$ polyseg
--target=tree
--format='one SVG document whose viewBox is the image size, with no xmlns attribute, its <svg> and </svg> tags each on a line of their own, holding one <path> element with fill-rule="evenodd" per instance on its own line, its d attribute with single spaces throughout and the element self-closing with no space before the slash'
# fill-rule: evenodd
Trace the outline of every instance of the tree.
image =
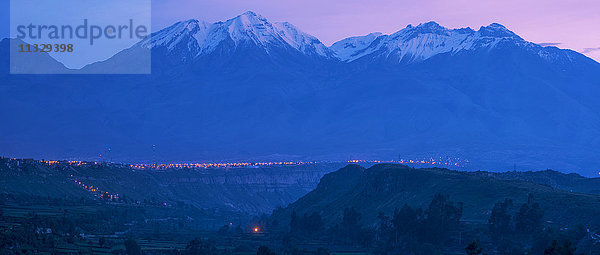
<svg viewBox="0 0 600 255">
<path fill-rule="evenodd" d="M 448 233 L 459 225 L 462 214 L 463 207 L 462 203 L 453 204 L 448 197 L 438 193 L 434 197 L 428 208 L 425 212 L 426 217 L 423 226 L 426 231 L 424 237 L 432 242 L 440 242 L 446 239 Z"/>
<path fill-rule="evenodd" d="M 298 232 L 300 228 L 300 224 L 296 211 L 294 211 L 296 210 L 292 211 L 290 221 L 290 232 L 294 233 Z"/>
<path fill-rule="evenodd" d="M 268 247 L 264 246 L 260 246 L 257 251 L 257 255 L 273 255 L 276 253 L 271 252 L 271 251 Z"/>
<path fill-rule="evenodd" d="M 124 242 L 126 250 L 127 255 L 141 255 L 141 249 L 135 240 L 134 240 L 130 238 Z"/>
<path fill-rule="evenodd" d="M 342 221 L 342 228 L 349 230 L 351 230 L 355 229 L 360 226 L 360 222 L 361 216 L 354 208 L 345 208 Z"/>
<path fill-rule="evenodd" d="M 329 255 L 331 253 L 327 248 L 323 248 L 322 247 L 318 248 L 315 254 L 318 255 Z"/>
<path fill-rule="evenodd" d="M 505 199 L 504 201 L 498 202 L 494 205 L 490 217 L 488 220 L 488 224 L 491 237 L 496 241 L 501 239 L 512 232 L 512 218 L 510 214 L 510 210 L 513 205 L 512 199 Z"/>
<path fill-rule="evenodd" d="M 230 224 L 225 224 L 227 225 L 224 225 L 220 228 L 219 229 L 217 233 L 221 235 L 224 235 L 228 233 L 230 228 L 229 225 Z"/>
<path fill-rule="evenodd" d="M 378 216 L 379 222 L 377 225 L 376 233 L 378 242 L 379 241 L 392 241 L 394 231 L 394 227 L 390 218 L 382 212 L 379 212 Z"/>
<path fill-rule="evenodd" d="M 362 229 L 362 227 L 360 224 L 361 215 L 353 208 L 345 208 L 344 211 L 342 221 L 340 227 L 343 235 L 350 241 L 357 241 L 357 240 Z"/>
<path fill-rule="evenodd" d="M 395 242 L 398 242 L 398 239 L 406 236 L 411 237 L 419 236 L 417 232 L 422 219 L 423 215 L 422 209 L 414 209 L 409 206 L 405 204 L 400 210 L 396 209 L 393 216 L 392 223 L 394 232 L 394 236 Z"/>
<path fill-rule="evenodd" d="M 296 234 L 305 234 L 312 235 L 317 234 L 322 232 L 324 228 L 324 223 L 320 214 L 315 212 L 311 214 L 305 214 L 301 217 L 297 216 L 296 212 L 294 210 L 291 215 L 290 226 L 290 232 Z"/>
<path fill-rule="evenodd" d="M 188 242 L 188 243 L 185 250 L 186 252 L 184 253 L 191 255 L 201 254 L 200 252 L 202 248 L 202 244 L 200 240 L 197 238 L 196 238 L 192 240 Z"/>
<path fill-rule="evenodd" d="M 205 243 L 200 240 L 201 239 L 195 238 L 188 243 L 185 250 L 185 254 L 193 255 L 208 254 L 206 255 L 212 254 L 217 254 L 216 247 L 208 243 Z"/>
<path fill-rule="evenodd" d="M 304 215 L 302 224 L 304 227 L 304 231 L 310 233 L 319 233 L 323 230 L 324 226 L 324 224 L 322 218 L 318 213 L 315 212 L 309 215 Z"/>
<path fill-rule="evenodd" d="M 551 245 L 547 248 L 544 251 L 544 255 L 574 255 L 575 253 L 576 248 L 572 246 L 572 242 L 568 239 L 566 240 L 565 240 L 562 246 L 559 245 L 557 240 L 553 240 Z"/>
<path fill-rule="evenodd" d="M 477 240 L 475 240 L 469 244 L 465 249 L 467 255 L 473 255 L 482 254 L 482 250 L 483 251 L 481 247 L 479 247 L 479 241 Z"/>
<path fill-rule="evenodd" d="M 527 234 L 535 233 L 540 230 L 542 225 L 543 211 L 538 203 L 534 201 L 534 198 L 532 194 L 529 193 L 528 202 L 522 205 L 519 211 L 515 216 L 515 230 L 520 233 Z"/>
</svg>

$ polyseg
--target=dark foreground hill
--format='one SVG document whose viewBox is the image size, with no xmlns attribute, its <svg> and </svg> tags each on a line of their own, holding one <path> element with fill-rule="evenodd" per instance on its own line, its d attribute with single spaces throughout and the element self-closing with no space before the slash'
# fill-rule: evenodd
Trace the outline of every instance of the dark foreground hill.
<svg viewBox="0 0 600 255">
<path fill-rule="evenodd" d="M 319 213 L 325 222 L 330 224 L 341 220 L 345 208 L 353 208 L 362 215 L 363 223 L 369 225 L 376 223 L 379 212 L 390 213 L 406 204 L 412 207 L 426 208 L 437 193 L 447 195 L 452 201 L 463 202 L 462 221 L 487 223 L 494 204 L 508 198 L 513 200 L 517 210 L 520 205 L 526 203 L 531 193 L 544 211 L 544 221 L 559 227 L 567 227 L 582 224 L 596 228 L 600 226 L 600 220 L 597 216 L 600 211 L 600 195 L 577 193 L 558 189 L 547 185 L 518 180 L 503 180 L 491 174 L 487 174 L 453 171 L 439 168 L 417 169 L 401 165 L 387 164 L 379 164 L 366 169 L 356 165 L 351 165 L 324 176 L 316 189 L 284 209 L 276 211 L 272 216 L 280 222 L 288 222 L 292 212 L 296 211 L 298 215 Z"/>
<path fill-rule="evenodd" d="M 563 190 L 581 193 L 594 194 L 600 194 L 600 178 L 587 178 L 575 173 L 566 174 L 552 170 L 547 170 L 543 171 L 534 171 L 516 172 L 518 171 L 502 172 L 498 173 L 482 171 L 473 172 L 473 174 L 483 177 L 491 177 L 506 180 L 517 180 L 530 182 L 549 186 Z"/>
</svg>

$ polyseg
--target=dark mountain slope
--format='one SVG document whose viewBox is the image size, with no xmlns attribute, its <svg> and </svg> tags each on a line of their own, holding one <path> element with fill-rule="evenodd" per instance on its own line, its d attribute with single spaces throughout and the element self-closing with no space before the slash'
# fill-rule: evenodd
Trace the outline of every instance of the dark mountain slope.
<svg viewBox="0 0 600 255">
<path fill-rule="evenodd" d="M 153 158 L 152 145 L 157 145 L 160 161 L 193 161 L 249 158 L 273 155 L 290 155 L 295 158 L 346 160 L 350 158 L 385 159 L 449 156 L 469 160 L 468 169 L 509 170 L 515 163 L 522 169 L 553 169 L 578 172 L 587 176 L 597 173 L 600 137 L 600 64 L 576 52 L 537 45 L 524 40 L 500 25 L 494 24 L 476 31 L 470 29 L 450 30 L 433 23 L 407 28 L 390 35 L 369 36 L 361 58 L 345 60 L 337 47 L 326 48 L 317 39 L 283 23 L 273 23 L 253 13 L 246 13 L 228 21 L 207 24 L 194 20 L 175 24 L 109 60 L 88 66 L 89 71 L 120 67 L 128 55 L 144 50 L 152 50 L 152 75 L 112 75 L 0 76 L 0 107 L 4 112 L 4 125 L 0 125 L 0 154 L 17 157 L 95 160 L 108 146 L 113 150 L 115 160 L 125 162 L 149 161 Z"/>
<path fill-rule="evenodd" d="M 576 173 L 566 174 L 551 170 L 544 171 L 540 171 L 534 172 L 530 171 L 524 172 L 508 172 L 496 173 L 481 171 L 474 172 L 473 174 L 484 177 L 489 177 L 507 180 L 517 180 L 530 182 L 549 186 L 567 191 L 592 194 L 600 194 L 600 178 L 586 178 Z"/>
<path fill-rule="evenodd" d="M 434 195 L 438 193 L 449 195 L 451 200 L 464 203 L 463 220 L 486 223 L 492 208 L 496 202 L 509 198 L 518 206 L 527 201 L 528 194 L 532 194 L 545 211 L 544 220 L 551 221 L 560 226 L 572 226 L 578 223 L 599 227 L 600 222 L 596 216 L 600 209 L 600 196 L 567 192 L 546 186 L 528 182 L 503 180 L 443 169 L 415 169 L 400 165 L 382 164 L 367 169 L 357 166 L 349 166 L 324 176 L 316 189 L 284 209 L 276 211 L 273 217 L 281 222 L 288 222 L 288 218 L 294 210 L 299 214 L 319 212 L 329 224 L 339 220 L 345 208 L 354 208 L 363 215 L 363 221 L 368 224 L 376 222 L 378 213 L 383 212 L 389 215 L 395 209 L 407 204 L 414 207 L 427 207 Z"/>
</svg>

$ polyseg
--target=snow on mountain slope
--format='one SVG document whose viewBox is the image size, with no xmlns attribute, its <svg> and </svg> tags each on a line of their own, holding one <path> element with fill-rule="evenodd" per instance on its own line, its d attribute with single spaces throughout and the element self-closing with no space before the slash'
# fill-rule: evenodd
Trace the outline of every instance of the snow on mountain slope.
<svg viewBox="0 0 600 255">
<path fill-rule="evenodd" d="M 286 22 L 277 22 L 273 24 L 279 35 L 290 45 L 296 49 L 306 54 L 315 54 L 331 58 L 335 55 L 332 50 L 331 50 L 321 43 L 317 38 L 307 34 L 301 31 L 290 23 Z"/>
<path fill-rule="evenodd" d="M 202 21 L 194 20 L 189 20 L 187 21 L 179 22 L 154 34 L 150 37 L 141 42 L 141 44 L 144 48 L 148 48 L 162 46 L 166 47 L 170 50 L 174 49 L 177 45 L 187 38 L 193 38 L 196 40 L 185 42 L 189 50 L 199 50 L 199 45 L 202 45 L 207 36 L 210 24 Z"/>
<path fill-rule="evenodd" d="M 371 33 L 365 36 L 359 36 L 347 38 L 337 42 L 333 44 L 330 48 L 332 50 L 336 53 L 336 56 L 343 60 L 350 60 L 354 58 L 359 55 L 375 41 L 378 37 L 382 35 L 381 33 Z"/>
<path fill-rule="evenodd" d="M 179 45 L 183 43 L 193 56 L 211 53 L 223 42 L 229 40 L 236 46 L 249 43 L 256 46 L 260 47 L 268 53 L 271 47 L 288 48 L 294 49 L 306 55 L 313 56 L 320 56 L 328 58 L 334 58 L 334 53 L 316 38 L 303 32 L 291 24 L 286 22 L 280 23 L 271 23 L 265 18 L 253 12 L 250 11 L 226 21 L 210 24 L 196 20 L 190 20 L 183 22 L 179 22 L 154 34 L 140 43 L 142 47 L 147 48 L 166 47 L 170 53 Z"/>
<path fill-rule="evenodd" d="M 366 36 L 349 38 L 336 43 L 331 48 L 342 61 L 350 62 L 370 55 L 373 57 L 381 57 L 400 62 L 416 62 L 425 60 L 437 55 L 447 53 L 455 54 L 465 51 L 481 49 L 491 49 L 504 42 L 509 42 L 530 48 L 538 45 L 527 42 L 520 37 L 503 26 L 499 24 L 495 23 L 475 31 L 470 28 L 452 29 L 445 28 L 434 22 L 428 22 L 414 27 L 410 25 L 403 29 L 391 35 L 382 35 L 370 34 Z"/>
<path fill-rule="evenodd" d="M 390 35 L 383 35 L 379 33 L 372 33 L 365 36 L 351 37 L 334 43 L 331 47 L 327 47 L 315 37 L 303 32 L 293 25 L 287 22 L 270 22 L 259 14 L 249 11 L 226 21 L 212 24 L 194 19 L 180 22 L 161 30 L 139 43 L 145 49 L 165 48 L 168 53 L 174 54 L 178 52 L 178 56 L 186 60 L 212 53 L 222 45 L 226 47 L 255 46 L 268 54 L 272 49 L 282 49 L 295 51 L 307 56 L 314 56 L 350 62 L 366 57 L 387 59 L 399 63 L 420 62 L 440 54 L 448 53 L 453 54 L 482 49 L 491 49 L 507 43 L 528 49 L 547 61 L 554 62 L 571 62 L 574 56 L 552 47 L 544 47 L 526 41 L 502 25 L 495 23 L 482 27 L 476 31 L 470 28 L 448 29 L 434 22 L 430 22 L 414 26 L 410 25 L 403 29 Z"/>
</svg>

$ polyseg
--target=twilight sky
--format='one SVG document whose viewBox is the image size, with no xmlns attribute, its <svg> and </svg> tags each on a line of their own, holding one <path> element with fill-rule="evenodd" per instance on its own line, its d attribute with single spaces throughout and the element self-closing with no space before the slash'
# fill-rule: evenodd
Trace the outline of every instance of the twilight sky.
<svg viewBox="0 0 600 255">
<path fill-rule="evenodd" d="M 254 11 L 273 21 L 289 21 L 304 31 L 317 37 L 328 46 L 334 42 L 350 36 L 363 35 L 373 32 L 393 33 L 409 24 L 417 24 L 433 20 L 448 28 L 470 27 L 475 29 L 494 22 L 501 23 L 527 40 L 537 43 L 551 45 L 576 50 L 600 62 L 600 0 L 477 0 L 372 0 L 368 1 L 350 0 L 255 0 L 251 1 L 229 0 L 153 0 L 152 13 L 154 31 L 181 20 L 193 18 L 213 22 L 229 19 L 248 10 Z M 3 1 L 0 5 L 4 11 L 0 18 L 0 38 L 8 37 L 8 1 Z"/>
<path fill-rule="evenodd" d="M 600 0 L 478 0 L 361 0 L 255 0 L 251 1 L 227 0 L 153 0 L 153 29 L 163 28 L 177 21 L 192 18 L 213 22 L 229 19 L 249 10 L 255 11 L 271 21 L 288 21 L 307 33 L 315 36 L 328 46 L 334 42 L 350 36 L 363 35 L 373 32 L 393 33 L 409 24 L 417 24 L 433 20 L 448 28 L 470 27 L 475 29 L 494 22 L 501 23 L 525 39 L 537 43 L 554 44 L 558 47 L 572 49 L 600 61 Z"/>
</svg>

